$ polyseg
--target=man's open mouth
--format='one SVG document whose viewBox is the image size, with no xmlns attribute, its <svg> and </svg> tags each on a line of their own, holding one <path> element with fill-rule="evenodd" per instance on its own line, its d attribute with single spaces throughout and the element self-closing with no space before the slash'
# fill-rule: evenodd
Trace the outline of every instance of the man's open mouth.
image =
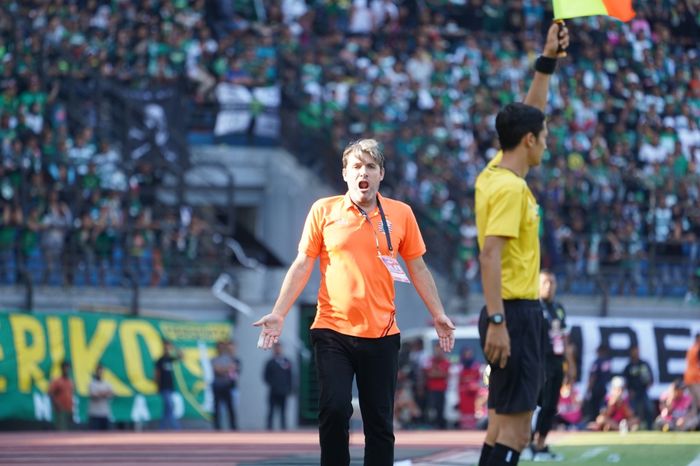
<svg viewBox="0 0 700 466">
<path fill-rule="evenodd" d="M 359 186 L 360 189 L 367 189 L 369 188 L 369 184 L 368 181 L 362 180 L 364 181 L 360 181 L 358 186 Z"/>
</svg>

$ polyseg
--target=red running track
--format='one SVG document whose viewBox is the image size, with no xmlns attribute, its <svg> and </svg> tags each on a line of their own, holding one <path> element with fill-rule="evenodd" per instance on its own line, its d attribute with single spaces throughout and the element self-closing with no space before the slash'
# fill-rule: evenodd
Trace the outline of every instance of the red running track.
<svg viewBox="0 0 700 466">
<path fill-rule="evenodd" d="M 192 431 L 170 432 L 111 432 L 105 433 L 83 432 L 58 433 L 52 432 L 24 432 L 0 434 L 0 465 L 141 465 L 218 465 L 241 466 L 265 465 L 276 466 L 307 466 L 318 464 L 318 435 L 315 430 L 287 432 L 212 432 Z M 485 433 L 476 431 L 405 431 L 396 433 L 396 464 L 424 465 L 468 465 L 480 447 Z M 351 436 L 352 465 L 362 465 L 363 435 L 354 432 Z"/>
</svg>

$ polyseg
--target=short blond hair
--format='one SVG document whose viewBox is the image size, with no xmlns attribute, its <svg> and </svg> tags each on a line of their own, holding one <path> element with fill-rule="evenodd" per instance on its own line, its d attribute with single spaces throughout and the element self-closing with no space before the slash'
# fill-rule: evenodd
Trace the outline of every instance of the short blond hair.
<svg viewBox="0 0 700 466">
<path fill-rule="evenodd" d="M 342 160 L 342 164 L 343 168 L 346 168 L 348 158 L 358 152 L 369 155 L 380 168 L 384 169 L 384 155 L 380 149 L 379 142 L 374 139 L 362 139 L 349 143 L 343 151 Z"/>
</svg>

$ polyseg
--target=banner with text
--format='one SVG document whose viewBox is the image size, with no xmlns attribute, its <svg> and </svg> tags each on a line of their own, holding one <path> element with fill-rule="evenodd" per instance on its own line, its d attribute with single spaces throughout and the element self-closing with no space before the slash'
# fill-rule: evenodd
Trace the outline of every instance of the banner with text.
<svg viewBox="0 0 700 466">
<path fill-rule="evenodd" d="M 47 393 L 50 381 L 59 376 L 61 363 L 66 360 L 72 364 L 71 373 L 74 384 L 74 422 L 86 423 L 89 385 L 96 365 L 100 362 L 104 366 L 103 379 L 112 386 L 114 397 L 111 402 L 113 421 L 145 422 L 160 418 L 162 406 L 154 378 L 154 365 L 163 352 L 162 339 L 166 338 L 182 351 L 183 358 L 174 365 L 176 390 L 173 399 L 176 418 L 208 418 L 212 405 L 212 397 L 209 385 L 212 378 L 210 359 L 215 353 L 215 342 L 230 339 L 232 325 L 225 322 L 190 322 L 144 318 L 135 318 L 103 313 L 64 313 L 46 314 L 0 313 L 0 395 L 3 401 L 0 405 L 0 419 L 52 420 L 52 405 Z"/>
<path fill-rule="evenodd" d="M 654 375 L 654 383 L 650 390 L 650 395 L 657 399 L 673 380 L 682 378 L 685 368 L 685 354 L 692 344 L 695 336 L 700 330 L 700 321 L 665 319 L 650 319 L 638 318 L 632 319 L 616 318 L 570 317 L 566 318 L 570 332 L 569 340 L 577 347 L 577 364 L 582 383 L 580 387 L 585 388 L 590 368 L 596 357 L 596 349 L 602 344 L 609 346 L 613 373 L 621 374 L 629 361 L 629 348 L 635 345 L 639 347 L 641 359 L 648 361 Z"/>
</svg>

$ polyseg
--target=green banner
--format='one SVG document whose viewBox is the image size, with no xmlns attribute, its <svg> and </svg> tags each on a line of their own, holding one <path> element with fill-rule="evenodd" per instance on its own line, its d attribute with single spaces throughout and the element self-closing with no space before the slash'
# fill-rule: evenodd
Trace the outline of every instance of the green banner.
<svg viewBox="0 0 700 466">
<path fill-rule="evenodd" d="M 103 313 L 66 313 L 46 314 L 0 313 L 0 419 L 52 420 L 52 405 L 47 393 L 50 381 L 59 376 L 61 361 L 68 360 L 72 366 L 71 374 L 74 384 L 74 422 L 86 423 L 89 385 L 96 365 L 100 362 L 104 366 L 103 379 L 111 385 L 114 393 L 111 403 L 113 421 L 147 421 L 160 418 L 162 407 L 154 377 L 154 365 L 163 352 L 162 338 L 170 339 L 182 352 L 184 357 L 174 367 L 176 390 L 174 401 L 176 418 L 209 418 L 212 403 L 211 394 L 206 380 L 211 378 L 210 359 L 215 353 L 215 342 L 231 338 L 232 325 L 224 322 L 189 322 L 144 318 L 133 318 Z"/>
</svg>

